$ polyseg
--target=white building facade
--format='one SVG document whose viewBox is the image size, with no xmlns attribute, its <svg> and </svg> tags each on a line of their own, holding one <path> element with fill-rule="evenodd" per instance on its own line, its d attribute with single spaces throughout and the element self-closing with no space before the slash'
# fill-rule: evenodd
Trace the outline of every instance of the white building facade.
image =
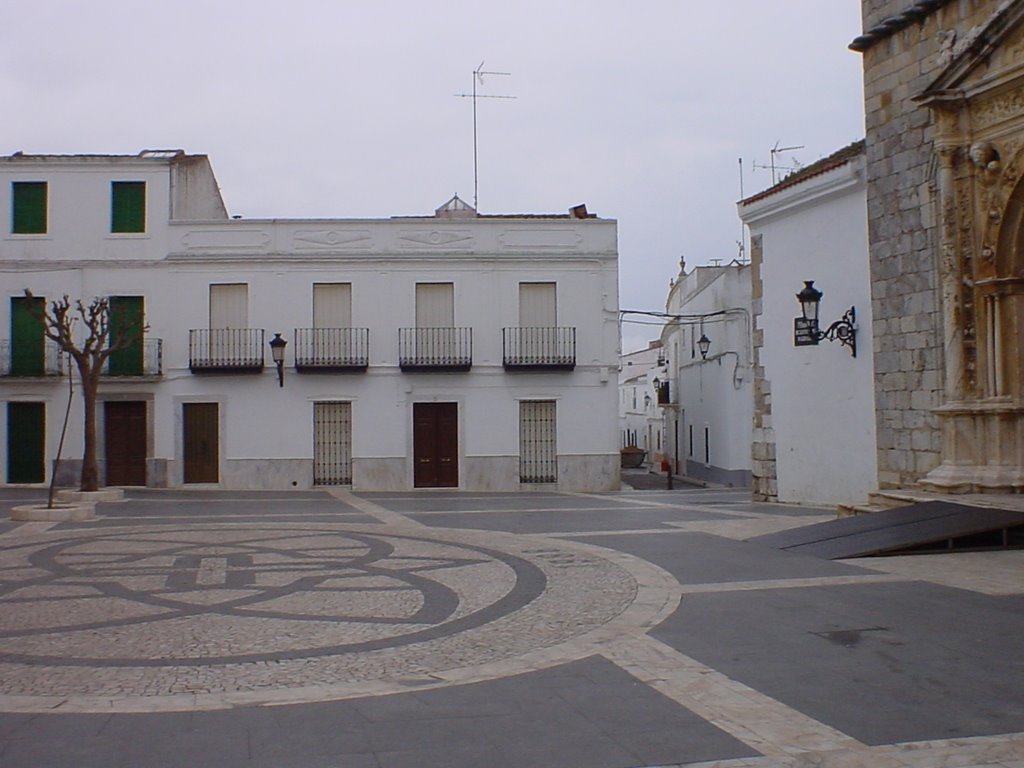
<svg viewBox="0 0 1024 768">
<path fill-rule="evenodd" d="M 748 487 L 751 477 L 752 391 L 751 360 L 751 291 L 748 264 L 733 263 L 727 265 L 695 267 L 688 274 L 682 264 L 679 276 L 670 289 L 666 305 L 667 321 L 662 336 L 669 382 L 661 388 L 659 399 L 663 414 L 665 457 L 674 473 L 696 480 L 734 487 Z"/>
<path fill-rule="evenodd" d="M 875 418 L 873 387 L 872 308 L 867 250 L 867 225 L 864 144 L 859 141 L 785 179 L 774 187 L 740 202 L 739 215 L 750 231 L 754 306 L 755 402 L 753 452 L 753 488 L 755 500 L 834 505 L 863 503 L 876 487 Z M 807 280 L 821 292 L 819 330 L 823 332 L 853 307 L 856 327 L 856 357 L 851 347 L 823 339 L 816 344 L 796 346 L 794 318 L 803 316 L 796 294 L 803 289 Z"/>
<path fill-rule="evenodd" d="M 649 342 L 647 348 L 623 354 L 620 361 L 619 382 L 619 402 L 620 444 L 622 448 L 635 447 L 645 451 L 645 462 L 659 462 L 662 439 L 662 415 L 657 403 L 657 392 L 653 382 L 660 376 L 664 378 L 665 374 L 661 340 Z"/>
<path fill-rule="evenodd" d="M 0 326 L 11 331 L 0 351 L 0 398 L 3 402 L 0 464 L 7 484 L 44 482 L 50 478 L 67 400 L 66 363 L 44 342 L 22 291 L 47 299 L 109 297 L 113 307 L 145 319 L 144 342 L 114 358 L 99 390 L 100 477 L 109 485 L 275 489 L 341 485 L 362 491 L 434 487 L 489 490 L 531 489 L 608 490 L 619 486 L 616 372 L 618 364 L 617 223 L 579 215 L 479 216 L 456 197 L 432 216 L 366 220 L 241 220 L 228 217 L 207 157 L 151 150 L 136 156 L 15 156 L 0 158 L 0 211 L 11 212 L 0 245 L 4 290 Z M 73 482 L 81 458 L 82 414 L 76 393 L 65 444 L 62 482 Z M 282 387 L 267 344 L 276 333 L 287 341 Z"/>
</svg>

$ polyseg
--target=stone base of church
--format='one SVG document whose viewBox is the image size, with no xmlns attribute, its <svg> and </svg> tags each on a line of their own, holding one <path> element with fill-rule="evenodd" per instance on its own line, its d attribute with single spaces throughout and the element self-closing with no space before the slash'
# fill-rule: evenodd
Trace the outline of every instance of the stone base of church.
<svg viewBox="0 0 1024 768">
<path fill-rule="evenodd" d="M 943 436 L 942 463 L 919 481 L 919 485 L 926 490 L 949 493 L 1024 493 L 1024 406 L 1004 399 L 993 399 L 984 401 L 951 403 L 937 409 Z"/>
</svg>

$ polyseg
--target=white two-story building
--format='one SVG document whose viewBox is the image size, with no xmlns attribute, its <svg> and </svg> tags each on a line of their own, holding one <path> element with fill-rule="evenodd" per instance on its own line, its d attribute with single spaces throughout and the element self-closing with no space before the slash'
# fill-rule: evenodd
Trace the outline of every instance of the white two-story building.
<svg viewBox="0 0 1024 768">
<path fill-rule="evenodd" d="M 141 318 L 147 327 L 143 341 L 113 355 L 99 391 L 100 475 L 107 485 L 275 489 L 347 484 L 358 491 L 435 487 L 507 491 L 535 487 L 593 491 L 619 487 L 617 240 L 615 221 L 596 218 L 578 206 L 571 214 L 483 216 L 455 197 L 432 215 L 380 219 L 250 220 L 229 217 L 207 157 L 174 150 L 127 156 L 12 156 L 0 158 L 2 304 L 0 326 L 10 332 L 0 346 L 0 463 L 6 484 L 48 482 L 53 469 L 68 393 L 65 360 L 45 341 L 24 288 L 40 299 L 109 297 L 116 318 Z M 58 481 L 73 482 L 81 460 L 82 410 L 76 393 Z M 281 380 L 268 343 L 278 334 L 287 342 Z"/>
</svg>

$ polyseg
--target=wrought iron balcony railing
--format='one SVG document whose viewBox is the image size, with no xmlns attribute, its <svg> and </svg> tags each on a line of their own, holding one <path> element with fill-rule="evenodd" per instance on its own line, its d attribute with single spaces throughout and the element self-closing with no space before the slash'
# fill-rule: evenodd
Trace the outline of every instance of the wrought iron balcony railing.
<svg viewBox="0 0 1024 768">
<path fill-rule="evenodd" d="M 57 345 L 48 340 L 25 343 L 8 340 L 0 340 L 0 377 L 59 377 L 66 371 L 64 356 Z"/>
<path fill-rule="evenodd" d="M 103 376 L 120 377 L 145 376 L 150 377 L 162 375 L 162 339 L 144 339 L 123 349 L 113 352 L 107 360 L 102 371 Z"/>
<path fill-rule="evenodd" d="M 264 329 L 244 328 L 242 329 L 192 329 L 189 333 L 189 366 L 192 373 L 217 372 L 258 372 L 264 367 Z"/>
<path fill-rule="evenodd" d="M 399 328 L 399 366 L 404 371 L 469 371 L 472 365 L 472 327 L 435 327 L 433 328 Z"/>
<path fill-rule="evenodd" d="M 369 363 L 369 328 L 339 327 L 337 328 L 303 328 L 295 330 L 295 367 L 298 372 L 330 372 L 365 371 Z"/>
<path fill-rule="evenodd" d="M 503 329 L 503 364 L 506 370 L 528 369 L 539 370 L 573 370 L 576 362 L 576 329 L 572 327 L 515 327 Z"/>
</svg>

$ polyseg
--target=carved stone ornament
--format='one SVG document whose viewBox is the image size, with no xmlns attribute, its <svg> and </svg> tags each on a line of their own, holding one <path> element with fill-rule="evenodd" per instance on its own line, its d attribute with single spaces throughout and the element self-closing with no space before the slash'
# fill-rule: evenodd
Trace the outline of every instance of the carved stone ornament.
<svg viewBox="0 0 1024 768">
<path fill-rule="evenodd" d="M 472 244 L 472 234 L 466 230 L 456 231 L 424 230 L 420 231 L 404 231 L 399 236 L 400 240 L 418 245 L 440 247 L 444 246 L 449 247 L 455 246 L 468 247 Z"/>
</svg>

